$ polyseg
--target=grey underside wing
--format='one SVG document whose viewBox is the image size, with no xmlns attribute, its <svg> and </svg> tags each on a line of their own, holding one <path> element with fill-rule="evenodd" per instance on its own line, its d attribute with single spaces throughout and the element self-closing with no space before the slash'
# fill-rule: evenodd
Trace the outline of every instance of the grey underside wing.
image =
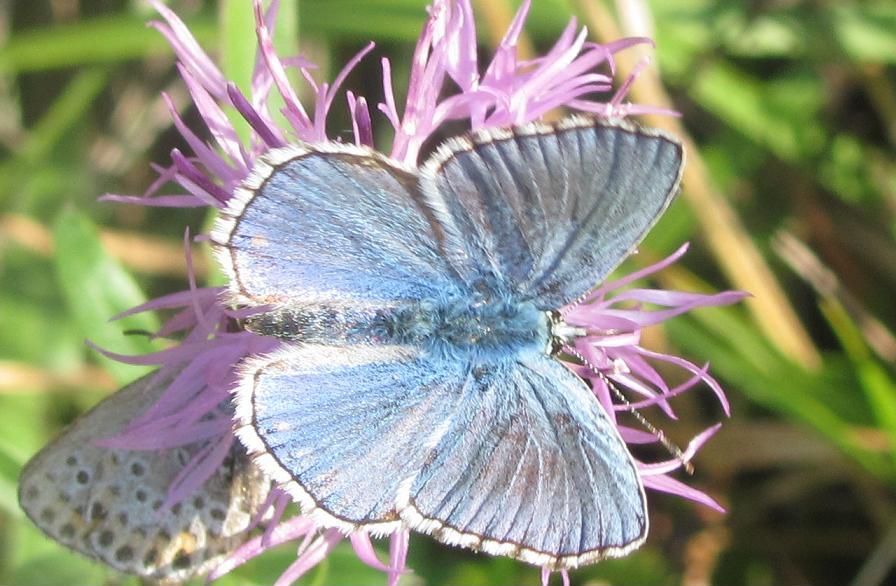
<svg viewBox="0 0 896 586">
<path fill-rule="evenodd" d="M 251 463 L 243 447 L 236 443 L 224 463 L 197 492 L 168 510 L 161 507 L 170 485 L 201 444 L 175 449 L 152 451 L 134 451 L 96 446 L 96 440 L 115 436 L 122 428 L 156 402 L 170 381 L 160 380 L 156 373 L 144 377 L 118 391 L 80 418 L 40 452 L 25 467 L 20 477 L 19 496 L 21 506 L 32 521 L 50 537 L 75 551 L 107 564 L 120 571 L 170 583 L 175 583 L 207 572 L 248 538 L 247 527 L 267 496 L 270 484 Z"/>
</svg>

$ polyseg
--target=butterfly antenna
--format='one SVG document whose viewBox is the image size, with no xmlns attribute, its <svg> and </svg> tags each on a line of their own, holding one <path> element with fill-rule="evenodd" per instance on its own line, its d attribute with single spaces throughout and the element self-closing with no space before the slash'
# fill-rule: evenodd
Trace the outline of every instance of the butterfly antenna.
<svg viewBox="0 0 896 586">
<path fill-rule="evenodd" d="M 656 436 L 658 440 L 669 453 L 679 461 L 689 475 L 694 473 L 694 467 L 681 449 L 667 438 L 663 432 L 651 423 L 636 409 L 622 392 L 609 378 L 606 374 L 601 371 L 574 348 L 567 346 L 563 351 L 576 357 L 597 376 L 598 376 L 618 400 L 625 405 L 627 409 L 640 424 L 644 428 L 650 433 Z"/>
</svg>

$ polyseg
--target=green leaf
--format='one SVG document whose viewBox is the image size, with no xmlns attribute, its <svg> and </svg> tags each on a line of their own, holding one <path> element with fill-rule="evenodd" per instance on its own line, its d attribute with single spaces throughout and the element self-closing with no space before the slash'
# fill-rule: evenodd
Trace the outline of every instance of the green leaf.
<svg viewBox="0 0 896 586">
<path fill-rule="evenodd" d="M 5 445 L 4 442 L 0 441 L 0 509 L 4 514 L 15 518 L 24 516 L 18 505 L 17 492 L 17 483 L 22 464 L 16 456 L 16 454 L 11 453 L 10 446 Z"/>
<path fill-rule="evenodd" d="M 795 75 L 767 81 L 758 79 L 728 64 L 717 63 L 701 69 L 691 89 L 692 95 L 704 107 L 751 139 L 771 150 L 776 156 L 791 162 L 806 160 L 820 151 L 824 142 L 824 132 L 813 122 L 824 101 L 824 86 L 816 76 L 804 75 Z"/>
<path fill-rule="evenodd" d="M 854 3 L 831 3 L 832 14 L 830 18 L 836 37 L 845 53 L 852 59 L 860 61 L 886 63 L 893 63 L 896 58 L 896 5 L 892 2 L 870 2 Z"/>
<path fill-rule="evenodd" d="M 71 586 L 77 584 L 106 584 L 113 571 L 102 564 L 90 561 L 85 557 L 69 551 L 46 537 L 24 519 L 12 528 L 10 541 L 12 550 L 9 569 L 4 577 L 7 584 L 53 586 Z"/>
<path fill-rule="evenodd" d="M 22 362 L 28 365 L 60 372 L 82 366 L 83 345 L 74 325 L 61 302 L 52 265 L 48 260 L 36 257 L 32 252 L 11 245 L 3 252 L 3 262 L 0 268 L 0 282 L 4 283 L 5 288 L 0 294 L 0 355 L 5 360 Z"/>
<path fill-rule="evenodd" d="M 67 209 L 58 216 L 53 231 L 56 248 L 55 262 L 59 283 L 70 310 L 85 336 L 100 347 L 122 354 L 145 354 L 155 349 L 144 335 L 122 335 L 129 330 L 152 332 L 160 327 L 157 319 L 152 313 L 144 313 L 113 322 L 109 321 L 111 317 L 145 301 L 145 297 L 133 278 L 104 250 L 99 240 L 97 230 L 87 217 L 72 209 Z M 117 380 L 123 384 L 148 371 L 145 367 L 127 365 L 102 357 L 100 359 Z"/>
<path fill-rule="evenodd" d="M 891 445 L 896 445 L 896 382 L 885 369 L 873 356 L 859 328 L 853 321 L 842 305 L 831 299 L 827 299 L 821 302 L 822 312 L 837 335 L 847 355 L 855 366 L 858 381 L 863 391 L 874 418 L 874 422 L 889 436 Z"/>
<path fill-rule="evenodd" d="M 219 33 L 218 42 L 221 68 L 225 78 L 234 82 L 244 95 L 251 96 L 251 83 L 256 54 L 257 41 L 253 26 L 254 12 L 251 2 L 224 2 L 219 4 Z M 235 112 L 229 110 L 227 114 L 239 137 L 246 143 L 250 135 L 250 128 L 247 122 Z"/>
<path fill-rule="evenodd" d="M 93 63 L 111 63 L 154 55 L 170 54 L 171 50 L 162 35 L 137 18 L 121 16 L 113 16 L 78 21 L 72 24 L 31 30 L 14 34 L 0 50 L 0 70 L 8 73 L 51 69 Z M 215 24 L 209 20 L 191 20 L 188 27 L 200 41 L 206 41 L 215 36 Z"/>
<path fill-rule="evenodd" d="M 275 28 L 273 35 L 273 41 L 275 49 L 279 55 L 292 55 L 299 54 L 300 28 L 300 9 L 299 0 L 281 0 Z"/>
<path fill-rule="evenodd" d="M 55 431 L 55 426 L 51 426 L 47 420 L 48 409 L 60 405 L 59 398 L 48 394 L 24 394 L 0 395 L 0 511 L 15 518 L 24 519 L 24 515 L 18 505 L 17 492 L 18 479 L 21 469 L 27 460 L 32 457 Z"/>
<path fill-rule="evenodd" d="M 300 3 L 301 11 L 300 23 L 303 34 L 330 38 L 336 36 L 349 38 L 358 42 L 373 41 L 398 41 L 415 42 L 427 17 L 426 7 L 431 0 L 306 0 Z M 525 30 L 528 35 L 554 40 L 569 20 L 570 14 L 564 1 L 558 0 L 541 0 L 532 3 Z M 480 22 L 477 31 L 483 39 L 487 28 Z M 513 0 L 512 8 L 514 13 L 521 2 Z"/>
<path fill-rule="evenodd" d="M 870 452 L 856 442 L 854 434 L 855 422 L 845 418 L 845 410 L 840 399 L 852 398 L 850 387 L 856 388 L 847 363 L 827 357 L 823 369 L 816 373 L 806 371 L 769 349 L 761 360 L 753 353 L 756 349 L 769 344 L 755 330 L 747 329 L 740 332 L 741 339 L 733 339 L 722 330 L 712 333 L 697 325 L 689 314 L 670 321 L 665 325 L 671 338 L 685 350 L 685 354 L 693 359 L 711 361 L 713 374 L 725 380 L 738 382 L 736 386 L 727 391 L 744 393 L 755 403 L 776 412 L 787 419 L 807 424 L 825 436 L 829 441 L 872 473 L 882 478 L 890 478 L 894 471 L 888 459 L 877 453 Z"/>
<path fill-rule="evenodd" d="M 4 202 L 9 198 L 15 198 L 15 204 L 21 207 L 28 198 L 24 196 L 25 186 L 37 180 L 55 176 L 53 172 L 59 168 L 46 169 L 46 162 L 54 148 L 77 124 L 83 122 L 85 112 L 95 100 L 106 84 L 108 77 L 107 72 L 99 70 L 87 70 L 78 73 L 54 101 L 52 105 L 32 128 L 18 147 L 13 157 L 0 163 L 0 202 Z"/>
</svg>

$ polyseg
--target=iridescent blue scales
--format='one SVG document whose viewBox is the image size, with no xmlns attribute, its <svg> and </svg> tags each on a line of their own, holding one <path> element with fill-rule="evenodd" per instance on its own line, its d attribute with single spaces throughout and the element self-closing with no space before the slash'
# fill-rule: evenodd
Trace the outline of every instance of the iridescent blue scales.
<svg viewBox="0 0 896 586">
<path fill-rule="evenodd" d="M 246 362 L 235 400 L 239 436 L 261 468 L 325 526 L 383 534 L 408 526 L 440 540 L 557 569 L 622 555 L 644 542 L 648 523 L 643 486 L 625 443 L 587 385 L 550 353 L 575 330 L 556 320 L 557 309 L 575 301 L 603 279 L 634 249 L 676 194 L 684 158 L 677 141 L 654 131 L 577 116 L 558 123 L 488 130 L 448 141 L 419 169 L 406 168 L 369 149 L 340 144 L 298 145 L 268 154 L 217 222 L 213 235 L 219 260 L 230 278 L 230 301 L 265 309 L 247 325 L 254 331 L 286 340 L 281 350 Z"/>
</svg>

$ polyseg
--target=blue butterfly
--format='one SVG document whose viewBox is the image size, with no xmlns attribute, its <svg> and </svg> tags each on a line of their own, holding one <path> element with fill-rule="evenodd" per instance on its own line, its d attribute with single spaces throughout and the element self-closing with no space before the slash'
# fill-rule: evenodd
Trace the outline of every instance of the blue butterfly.
<svg viewBox="0 0 896 586">
<path fill-rule="evenodd" d="M 406 167 L 370 149 L 335 143 L 297 145 L 267 154 L 219 218 L 213 232 L 216 253 L 230 280 L 230 302 L 265 308 L 246 325 L 250 330 L 286 340 L 281 350 L 246 362 L 235 398 L 238 435 L 262 468 L 325 526 L 382 535 L 406 526 L 446 542 L 559 570 L 626 554 L 644 541 L 648 528 L 644 489 L 626 445 L 586 384 L 553 356 L 577 331 L 560 320 L 558 309 L 581 298 L 631 253 L 676 195 L 683 166 L 683 149 L 677 141 L 656 131 L 579 116 L 556 123 L 484 130 L 447 141 L 418 169 Z"/>
</svg>

